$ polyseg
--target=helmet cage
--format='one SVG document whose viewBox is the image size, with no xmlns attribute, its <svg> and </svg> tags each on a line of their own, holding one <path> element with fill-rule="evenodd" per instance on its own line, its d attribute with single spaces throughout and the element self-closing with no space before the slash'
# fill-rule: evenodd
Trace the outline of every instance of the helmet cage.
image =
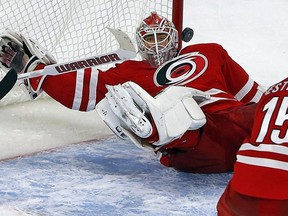
<svg viewBox="0 0 288 216">
<path fill-rule="evenodd" d="M 152 13 L 152 15 L 144 20 L 140 26 L 137 30 L 136 35 L 136 39 L 140 55 L 152 65 L 156 67 L 173 58 L 176 56 L 178 47 L 178 33 L 174 26 L 174 24 L 166 19 Z M 146 39 L 149 38 L 149 40 Z"/>
</svg>

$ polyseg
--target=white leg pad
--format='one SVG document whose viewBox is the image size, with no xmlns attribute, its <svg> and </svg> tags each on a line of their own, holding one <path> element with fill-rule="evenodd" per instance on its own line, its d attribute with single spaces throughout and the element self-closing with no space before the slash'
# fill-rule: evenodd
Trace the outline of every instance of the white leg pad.
<svg viewBox="0 0 288 216">
<path fill-rule="evenodd" d="M 148 118 L 146 118 L 146 114 L 150 114 L 152 117 L 157 129 L 159 140 L 152 144 L 156 147 L 162 146 L 180 137 L 188 130 L 195 130 L 201 128 L 206 122 L 206 117 L 193 97 L 194 97 L 201 101 L 209 99 L 211 97 L 203 92 L 192 88 L 173 86 L 167 88 L 154 98 L 150 95 L 138 85 L 132 82 L 127 82 L 123 84 L 115 86 L 107 86 L 108 91 L 105 98 L 97 104 L 96 109 L 104 121 L 110 128 L 113 132 L 123 139 L 129 138 L 139 147 L 151 147 L 153 146 L 144 140 L 151 135 L 153 130 L 152 125 Z"/>
</svg>

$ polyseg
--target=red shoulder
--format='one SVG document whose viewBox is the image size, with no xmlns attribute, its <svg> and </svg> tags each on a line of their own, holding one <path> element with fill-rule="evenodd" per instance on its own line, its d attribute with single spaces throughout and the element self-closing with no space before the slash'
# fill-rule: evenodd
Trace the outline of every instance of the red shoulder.
<svg viewBox="0 0 288 216">
<path fill-rule="evenodd" d="M 179 54 L 180 55 L 192 52 L 223 52 L 225 50 L 220 44 L 214 43 L 200 43 L 202 44 L 198 44 L 190 45 L 182 49 Z"/>
</svg>

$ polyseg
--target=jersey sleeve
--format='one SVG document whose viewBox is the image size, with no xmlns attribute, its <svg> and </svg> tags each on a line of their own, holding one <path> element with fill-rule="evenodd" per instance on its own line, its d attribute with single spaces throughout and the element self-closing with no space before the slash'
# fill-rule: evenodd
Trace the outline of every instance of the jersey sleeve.
<svg viewBox="0 0 288 216">
<path fill-rule="evenodd" d="M 55 76 L 46 76 L 44 81 L 41 87 L 47 94 L 60 103 L 66 107 L 70 109 L 82 111 L 88 111 L 93 110 L 98 102 L 104 98 L 106 91 L 107 93 L 106 85 L 116 85 L 123 82 L 128 81 L 129 77 L 124 69 L 126 64 L 120 67 L 116 65 L 115 67 L 110 69 L 106 72 L 99 70 L 96 68 L 87 68 Z M 32 86 L 37 86 L 41 77 L 29 79 Z M 44 65 L 39 65 L 36 69 L 40 69 L 44 68 Z"/>
<path fill-rule="evenodd" d="M 96 99 L 97 91 L 100 92 L 101 90 L 97 89 L 98 78 L 99 72 L 98 70 L 94 70 L 90 68 L 85 68 L 87 69 L 80 70 L 76 72 L 72 72 L 59 75 L 55 76 L 46 76 L 44 81 L 42 85 L 42 89 L 50 96 L 57 101 L 66 107 L 70 109 L 84 111 L 88 111 L 94 109 L 96 104 Z M 33 85 L 37 84 L 39 78 L 30 79 L 30 83 Z M 104 93 L 104 88 L 102 90 Z"/>
<path fill-rule="evenodd" d="M 258 102 L 261 97 L 263 93 L 262 89 L 260 88 L 258 83 L 254 81 L 244 69 L 234 60 L 231 57 L 223 47 L 219 45 L 218 49 L 221 54 L 223 60 L 222 67 L 223 76 L 227 84 L 227 87 L 237 100 L 238 100 L 245 103 L 250 102 Z"/>
</svg>

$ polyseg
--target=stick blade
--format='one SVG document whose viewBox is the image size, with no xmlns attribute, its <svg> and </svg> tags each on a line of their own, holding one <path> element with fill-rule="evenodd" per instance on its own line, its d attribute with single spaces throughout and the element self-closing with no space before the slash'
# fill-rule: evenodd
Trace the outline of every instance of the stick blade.
<svg viewBox="0 0 288 216">
<path fill-rule="evenodd" d="M 10 69 L 12 70 L 9 70 L 2 80 L 0 82 L 0 100 L 5 96 L 8 94 L 15 84 L 17 80 L 17 73 L 14 69 Z"/>
<path fill-rule="evenodd" d="M 134 52 L 136 57 L 136 53 L 135 46 L 133 44 L 133 43 L 129 37 L 126 33 L 119 29 L 115 29 L 107 27 L 107 28 L 114 36 L 118 42 L 120 46 L 120 49 L 122 49 L 126 51 Z"/>
</svg>

